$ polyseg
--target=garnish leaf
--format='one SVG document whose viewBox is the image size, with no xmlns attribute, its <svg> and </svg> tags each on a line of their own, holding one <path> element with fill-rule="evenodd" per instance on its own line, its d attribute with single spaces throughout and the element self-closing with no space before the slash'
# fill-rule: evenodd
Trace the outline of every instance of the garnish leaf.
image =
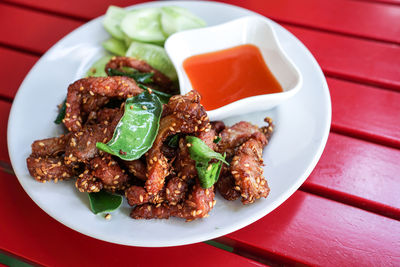
<svg viewBox="0 0 400 267">
<path fill-rule="evenodd" d="M 119 208 L 122 203 L 122 196 L 118 195 L 111 194 L 103 190 L 102 191 L 94 193 L 89 193 L 88 196 L 89 197 L 90 207 L 93 213 L 96 214 L 107 212 L 111 212 Z"/>
<path fill-rule="evenodd" d="M 146 91 L 142 93 L 126 100 L 125 105 L 125 110 L 124 114 L 114 131 L 112 139 L 106 144 L 98 142 L 96 144 L 97 148 L 125 160 L 134 160 L 139 158 L 151 148 L 158 132 L 160 118 L 162 111 L 162 105 L 157 95 L 149 93 Z"/>
<path fill-rule="evenodd" d="M 217 144 L 220 142 L 221 138 L 220 136 L 216 136 L 216 138 L 212 141 Z"/>
<path fill-rule="evenodd" d="M 175 135 L 170 138 L 169 139 L 167 143 L 169 147 L 173 148 L 177 148 L 179 145 L 179 135 L 177 134 Z"/>
<path fill-rule="evenodd" d="M 196 170 L 197 170 L 201 186 L 204 188 L 209 188 L 216 183 L 219 177 L 222 167 L 222 163 L 221 161 L 217 161 L 217 162 L 209 164 L 210 165 L 205 165 L 201 163 L 196 164 Z"/>
<path fill-rule="evenodd" d="M 192 145 L 189 148 L 190 155 L 193 160 L 200 162 L 207 162 L 211 160 L 212 159 L 216 159 L 221 161 L 228 165 L 230 165 L 226 162 L 225 158 L 221 154 L 214 151 L 209 147 L 199 138 L 192 136 L 186 136 L 186 141 Z"/>
<path fill-rule="evenodd" d="M 150 90 L 158 96 L 160 100 L 163 104 L 167 104 L 169 101 L 170 97 L 172 97 L 172 95 L 167 93 L 156 90 L 152 88 L 150 88 L 142 84 L 138 84 L 139 87 L 145 90 Z"/>
<path fill-rule="evenodd" d="M 222 167 L 222 163 L 229 165 L 226 161 L 224 156 L 214 151 L 210 148 L 200 139 L 196 137 L 192 136 L 186 136 L 186 141 L 192 145 L 188 147 L 191 159 L 196 160 L 196 168 L 200 182 L 201 186 L 204 188 L 208 188 L 215 184 L 219 177 Z M 219 161 L 210 163 L 212 159 L 216 159 Z"/>
<path fill-rule="evenodd" d="M 55 120 L 54 123 L 59 124 L 60 124 L 65 117 L 66 111 L 66 98 L 61 105 L 61 107 L 60 107 L 58 115 Z"/>
<path fill-rule="evenodd" d="M 133 79 L 138 83 L 149 83 L 153 82 L 152 76 L 153 78 L 154 74 L 155 73 L 148 72 L 150 73 L 146 73 L 140 72 L 136 70 L 126 71 L 121 71 L 116 69 L 108 68 L 107 71 L 108 75 L 111 76 L 124 76 L 129 77 Z"/>
</svg>

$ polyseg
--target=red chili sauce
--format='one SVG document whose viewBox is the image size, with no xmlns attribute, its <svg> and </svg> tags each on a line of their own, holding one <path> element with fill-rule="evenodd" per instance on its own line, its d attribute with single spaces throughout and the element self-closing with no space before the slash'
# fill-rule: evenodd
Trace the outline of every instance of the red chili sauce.
<svg viewBox="0 0 400 267">
<path fill-rule="evenodd" d="M 212 110 L 244 98 L 252 96 L 275 93 L 283 91 L 281 86 L 268 68 L 258 47 L 250 44 L 246 44 L 218 51 L 193 56 L 188 58 L 183 62 L 183 66 L 191 82 L 193 88 L 201 94 L 202 98 L 201 102 L 207 110 Z"/>
</svg>

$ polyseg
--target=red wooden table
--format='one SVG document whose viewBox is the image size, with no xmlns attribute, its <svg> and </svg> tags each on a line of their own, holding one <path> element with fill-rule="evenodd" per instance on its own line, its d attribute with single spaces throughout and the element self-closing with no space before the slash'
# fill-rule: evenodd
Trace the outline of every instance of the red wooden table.
<svg viewBox="0 0 400 267">
<path fill-rule="evenodd" d="M 37 265 L 56 266 L 90 266 L 135 265 L 139 266 L 164 265 L 184 266 L 189 265 L 254 266 L 292 264 L 335 266 L 351 265 L 364 266 L 400 266 L 400 0 L 281 0 L 277 1 L 233 0 L 224 2 L 244 7 L 273 19 L 298 37 L 314 55 L 324 71 L 331 93 L 333 109 L 331 133 L 325 150 L 316 168 L 300 189 L 276 210 L 246 228 L 220 238 L 214 241 L 230 246 L 226 251 L 213 246 L 215 242 L 168 248 L 141 248 L 118 245 L 96 240 L 69 229 L 48 216 L 26 195 L 11 171 L 6 142 L 7 119 L 13 98 L 23 78 L 43 53 L 62 37 L 87 21 L 102 14 L 110 4 L 125 6 L 140 2 L 117 0 L 64 1 L 58 0 L 2 0 L 0 7 L 0 119 L 0 252 Z"/>
</svg>

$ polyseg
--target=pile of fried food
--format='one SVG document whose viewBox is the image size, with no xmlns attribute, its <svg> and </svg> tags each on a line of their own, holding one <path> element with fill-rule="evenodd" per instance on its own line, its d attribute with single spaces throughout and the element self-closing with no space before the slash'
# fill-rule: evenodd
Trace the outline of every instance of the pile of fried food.
<svg viewBox="0 0 400 267">
<path fill-rule="evenodd" d="M 133 79 L 122 76 L 112 77 L 91 77 L 80 79 L 69 86 L 66 104 L 66 114 L 63 122 L 69 132 L 58 137 L 34 141 L 32 145 L 32 153 L 27 159 L 27 164 L 30 174 L 38 181 L 43 183 L 50 180 L 56 182 L 66 179 L 74 179 L 76 188 L 82 192 L 98 192 L 102 190 L 125 195 L 130 206 L 134 206 L 130 217 L 137 219 L 166 219 L 172 216 L 183 218 L 189 221 L 207 216 L 216 203 L 215 190 L 228 200 L 235 200 L 241 197 L 242 204 L 249 204 L 262 197 L 267 197 L 270 189 L 263 175 L 262 149 L 266 146 L 273 131 L 273 125 L 270 118 L 265 119 L 267 126 L 261 128 L 244 121 L 227 128 L 222 121 L 210 122 L 206 112 L 200 102 L 201 96 L 194 90 L 185 95 L 173 95 L 168 103 L 164 104 L 158 133 L 152 146 L 139 160 L 125 161 L 96 148 L 96 142 L 106 143 L 112 138 L 114 130 L 124 112 L 124 99 L 144 92 Z M 190 157 L 185 135 L 190 135 L 198 137 L 213 150 L 222 154 L 226 153 L 226 159 L 231 165 L 223 165 L 220 176 L 216 184 L 208 188 L 202 188 L 198 179 L 194 161 Z M 171 81 L 161 73 L 149 66 L 146 62 L 124 57 L 113 57 L 105 69 L 112 67 L 118 69 L 125 67 L 131 67 L 141 71 L 154 73 L 154 83 L 162 90 L 169 93 L 173 88 Z M 179 145 L 174 148 L 167 145 L 166 139 L 179 134 Z M 119 101 L 118 107 L 108 107 L 110 101 Z"/>
</svg>

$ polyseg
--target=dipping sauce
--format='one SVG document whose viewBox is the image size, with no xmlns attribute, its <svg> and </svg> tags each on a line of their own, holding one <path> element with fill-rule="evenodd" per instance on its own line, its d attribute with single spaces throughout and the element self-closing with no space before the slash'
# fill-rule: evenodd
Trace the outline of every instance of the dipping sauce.
<svg viewBox="0 0 400 267">
<path fill-rule="evenodd" d="M 282 87 L 267 66 L 258 47 L 250 44 L 246 44 L 227 49 L 193 56 L 186 59 L 183 63 L 183 67 L 188 76 L 193 88 L 201 94 L 202 98 L 201 102 L 207 110 L 212 110 L 244 98 L 259 95 L 283 92 Z"/>
</svg>

